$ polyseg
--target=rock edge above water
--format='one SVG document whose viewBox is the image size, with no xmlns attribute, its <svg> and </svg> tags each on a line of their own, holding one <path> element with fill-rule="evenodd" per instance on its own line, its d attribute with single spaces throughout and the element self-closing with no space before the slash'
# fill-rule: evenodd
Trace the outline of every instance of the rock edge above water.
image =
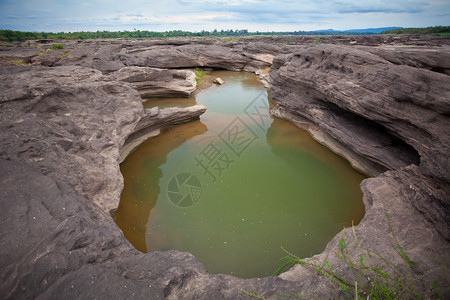
<svg viewBox="0 0 450 300">
<path fill-rule="evenodd" d="M 210 275 L 192 254 L 175 251 L 140 253 L 131 246 L 108 214 L 117 207 L 123 183 L 119 170 L 120 150 L 135 130 L 179 113 L 143 109 L 138 88 L 122 68 L 205 67 L 221 67 L 233 70 L 263 70 L 270 66 L 271 94 L 277 106 L 273 112 L 310 131 L 315 138 L 345 156 L 362 170 L 378 176 L 362 182 L 366 215 L 355 229 L 358 245 L 373 248 L 403 268 L 405 263 L 391 245 L 394 236 L 410 257 L 426 270 L 432 270 L 425 278 L 429 283 L 441 276 L 441 285 L 448 286 L 450 279 L 438 273 L 442 265 L 434 260 L 449 252 L 449 192 L 448 173 L 449 122 L 448 71 L 449 50 L 445 47 L 427 48 L 384 47 L 286 46 L 274 43 L 244 42 L 218 45 L 184 42 L 177 45 L 153 41 L 111 41 L 98 48 L 95 43 L 77 44 L 69 54 L 48 64 L 54 67 L 0 67 L 0 201 L 1 205 L 0 298 L 82 298 L 209 299 L 249 299 L 242 289 L 266 296 L 304 294 L 315 298 L 344 297 L 329 280 L 313 271 L 299 265 L 278 277 L 242 279 L 227 275 Z M 342 236 L 340 232 L 328 245 L 324 252 L 312 258 L 321 261 L 328 260 L 336 273 L 350 279 L 353 274 L 339 264 L 334 251 Z M 360 252 L 350 251 L 348 256 L 358 261 Z M 353 233 L 348 229 L 344 236 L 351 242 Z M 195 117 L 205 108 L 196 108 Z M 430 291 L 417 287 L 426 295 Z M 158 74 L 174 73 L 161 70 Z M 389 224 L 386 211 L 392 220 Z"/>
</svg>

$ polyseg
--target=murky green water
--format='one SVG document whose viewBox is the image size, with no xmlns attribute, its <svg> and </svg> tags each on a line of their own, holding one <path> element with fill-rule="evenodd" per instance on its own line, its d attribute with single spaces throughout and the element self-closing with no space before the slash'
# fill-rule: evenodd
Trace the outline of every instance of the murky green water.
<svg viewBox="0 0 450 300">
<path fill-rule="evenodd" d="M 213 75 L 222 77 L 227 83 L 222 86 L 214 86 L 198 94 L 196 99 L 180 99 L 167 102 L 187 101 L 205 105 L 208 109 L 200 120 L 175 127 L 139 147 L 120 167 L 126 182 L 116 216 L 118 224 L 135 247 L 143 252 L 174 249 L 193 253 L 210 273 L 224 273 L 244 277 L 268 276 L 276 269 L 275 262 L 284 255 L 281 246 L 302 257 L 307 257 L 321 252 L 331 238 L 345 226 L 358 223 L 365 213 L 359 184 L 365 177 L 353 170 L 347 162 L 313 140 L 307 133 L 284 120 L 272 119 L 268 114 L 267 92 L 251 73 L 218 72 Z M 164 104 L 164 100 L 157 100 L 158 105 Z M 148 107 L 156 102 L 147 102 Z"/>
</svg>

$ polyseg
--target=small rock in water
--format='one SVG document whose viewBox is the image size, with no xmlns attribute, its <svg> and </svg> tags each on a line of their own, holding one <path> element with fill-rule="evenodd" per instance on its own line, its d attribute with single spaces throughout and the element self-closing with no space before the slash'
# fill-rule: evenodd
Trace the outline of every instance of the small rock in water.
<svg viewBox="0 0 450 300">
<path fill-rule="evenodd" d="M 221 85 L 225 83 L 221 78 L 216 78 L 215 80 L 214 78 L 214 83 Z"/>
</svg>

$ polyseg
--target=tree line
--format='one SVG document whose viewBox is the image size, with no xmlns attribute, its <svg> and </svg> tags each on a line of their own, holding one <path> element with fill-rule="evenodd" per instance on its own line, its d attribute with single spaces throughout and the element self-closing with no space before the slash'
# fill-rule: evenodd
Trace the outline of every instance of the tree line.
<svg viewBox="0 0 450 300">
<path fill-rule="evenodd" d="M 250 32 L 246 29 L 242 30 L 220 30 L 194 32 L 179 30 L 175 30 L 162 32 L 142 30 L 124 31 L 101 31 L 91 32 L 87 31 L 73 32 L 61 32 L 57 33 L 49 32 L 30 32 L 7 30 L 0 30 L 0 41 L 11 42 L 18 41 L 50 39 L 63 40 L 105 39 L 128 38 L 136 39 L 155 38 L 190 37 L 206 37 L 210 36 L 221 37 L 251 36 L 272 35 L 372 35 L 377 33 L 365 32 L 333 31 L 335 30 L 325 31 L 303 31 L 281 32 Z M 450 26 L 435 26 L 437 27 L 417 28 L 407 28 L 390 30 L 382 32 L 384 34 L 441 34 L 445 35 L 450 33 Z"/>
<path fill-rule="evenodd" d="M 6 30 L 0 30 L 0 41 L 12 42 L 13 41 L 40 40 L 45 39 L 68 40 L 101 39 L 132 38 L 133 39 L 158 38 L 187 37 L 206 37 L 210 36 L 219 37 L 259 36 L 264 35 L 347 35 L 352 34 L 348 32 L 330 31 L 321 31 L 317 32 L 309 31 L 277 32 L 250 32 L 247 30 L 220 30 L 194 32 L 177 30 L 161 32 L 141 30 L 127 31 L 105 31 L 87 32 L 83 31 L 77 32 L 61 32 L 57 33 L 47 32 L 29 32 Z M 352 33 L 354 34 L 352 35 L 372 34 L 374 33 Z"/>
<path fill-rule="evenodd" d="M 407 28 L 395 29 L 384 31 L 383 30 L 382 34 L 413 34 L 444 35 L 449 35 L 450 33 L 450 26 L 433 26 L 435 27 L 417 28 Z"/>
</svg>

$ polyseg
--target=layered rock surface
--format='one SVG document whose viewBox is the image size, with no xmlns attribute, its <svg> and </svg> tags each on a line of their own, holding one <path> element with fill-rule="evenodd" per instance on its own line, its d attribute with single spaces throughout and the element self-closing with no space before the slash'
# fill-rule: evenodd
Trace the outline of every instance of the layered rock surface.
<svg viewBox="0 0 450 300">
<path fill-rule="evenodd" d="M 142 98 L 180 97 L 188 97 L 196 90 L 196 77 L 194 72 L 189 70 L 172 70 L 151 68 L 139 67 L 124 67 L 109 76 L 113 79 L 131 83 L 134 88 L 138 90 Z"/>
<path fill-rule="evenodd" d="M 206 111 L 206 107 L 202 105 L 195 105 L 185 108 L 175 107 L 171 107 L 160 110 L 158 107 L 144 110 L 144 115 L 136 126 L 134 132 L 130 135 L 128 137 L 120 150 L 120 162 L 123 162 L 130 153 L 139 145 L 144 141 L 151 137 L 157 136 L 167 127 L 191 121 L 197 119 Z"/>
<path fill-rule="evenodd" d="M 180 117 L 191 118 L 189 110 L 198 116 L 206 109 L 200 106 L 187 109 L 151 110 L 146 114 L 143 110 L 139 94 L 127 83 L 113 81 L 96 70 L 77 67 L 37 68 L 21 67 L 1 67 L 0 72 L 2 94 L 0 100 L 0 171 L 1 234 L 0 267 L 0 295 L 1 299 L 48 298 L 103 298 L 174 299 L 185 298 L 200 299 L 247 298 L 240 289 L 267 291 L 269 295 L 296 291 L 299 285 L 275 277 L 246 280 L 225 275 L 209 275 L 204 268 L 191 254 L 172 251 L 141 254 L 131 246 L 110 216 L 110 211 L 118 206 L 119 196 L 123 184 L 119 169 L 119 149 L 138 125 L 143 130 L 158 119 L 165 121 L 160 126 L 183 121 Z M 317 294 L 324 296 L 329 292 L 323 287 Z"/>
<path fill-rule="evenodd" d="M 421 279 L 411 282 L 419 292 L 428 294 L 434 281 L 447 285 L 449 281 L 446 268 L 441 262 L 446 260 L 450 251 L 449 241 L 450 216 L 450 162 L 448 156 L 450 144 L 450 134 L 448 130 L 450 123 L 450 77 L 444 73 L 450 53 L 448 49 L 439 51 L 442 63 L 435 54 L 427 59 L 420 53 L 429 53 L 437 50 L 429 49 L 421 52 L 408 50 L 358 47 L 324 46 L 301 46 L 294 53 L 276 57 L 270 72 L 272 82 L 271 95 L 276 106 L 271 112 L 276 116 L 290 120 L 300 127 L 309 131 L 315 139 L 348 159 L 354 167 L 368 174 L 379 177 L 363 181 L 362 186 L 366 215 L 357 227 L 333 238 L 323 253 L 307 261 L 326 262 L 333 266 L 332 270 L 350 282 L 355 280 L 353 272 L 349 272 L 346 260 L 337 255 L 343 240 L 346 244 L 346 259 L 359 263 L 365 257 L 365 264 L 381 268 L 394 277 L 398 274 L 412 278 L 420 275 Z M 298 265 L 291 270 L 281 275 L 284 279 L 296 281 L 312 274 L 311 269 Z M 416 269 L 410 273 L 409 263 L 402 254 L 403 250 L 415 264 Z M 368 251 L 382 253 L 382 257 L 368 257 Z M 366 272 L 366 277 L 376 276 L 375 272 Z M 393 263 L 395 268 L 391 267 L 387 261 Z M 370 280 L 362 279 L 370 285 Z"/>
<path fill-rule="evenodd" d="M 272 87 L 271 91 L 272 99 L 280 106 L 274 111 L 278 115 L 298 115 L 297 121 L 305 123 L 314 128 L 319 127 L 322 134 L 327 136 L 321 140 L 329 139 L 345 148 L 350 150 L 346 157 L 351 161 L 367 161 L 356 166 L 370 175 L 376 175 L 386 169 L 394 170 L 410 164 L 419 164 L 424 173 L 450 181 L 450 162 L 447 154 L 449 150 L 450 133 L 447 129 L 450 124 L 448 116 L 450 109 L 450 77 L 444 74 L 408 66 L 394 64 L 365 50 L 346 47 L 324 45 L 320 47 L 305 47 L 292 54 L 277 57 L 271 69 Z M 450 54 L 443 53 L 444 60 Z M 296 116 L 288 117 L 295 120 Z"/>
<path fill-rule="evenodd" d="M 441 286 L 448 286 L 450 281 L 441 262 L 449 251 L 449 163 L 447 155 L 449 146 L 449 77 L 447 71 L 448 48 L 409 49 L 404 47 L 302 46 L 304 42 L 312 43 L 312 39 L 299 37 L 290 45 L 279 45 L 285 41 L 272 36 L 264 39 L 214 44 L 210 41 L 99 41 L 64 44 L 64 56 L 54 55 L 32 60 L 37 54 L 33 49 L 8 50 L 1 62 L 18 57 L 30 62 L 54 67 L 0 67 L 0 194 L 1 212 L 0 299 L 61 298 L 224 299 L 251 299 L 242 289 L 268 297 L 279 295 L 296 298 L 300 295 L 316 298 L 345 297 L 332 282 L 311 269 L 299 265 L 278 277 L 242 279 L 231 276 L 209 274 L 191 254 L 174 251 L 139 253 L 125 239 L 109 214 L 117 207 L 123 183 L 118 163 L 129 145 L 166 125 L 195 118 L 204 111 L 203 107 L 143 111 L 139 89 L 142 84 L 177 82 L 176 70 L 155 70 L 148 67 L 205 67 L 245 70 L 263 69 L 271 65 L 271 94 L 276 106 L 273 113 L 307 129 L 316 139 L 347 158 L 358 169 L 377 176 L 362 182 L 366 215 L 356 229 L 345 231 L 346 240 L 353 245 L 372 248 L 406 271 L 405 261 L 392 244 L 398 243 L 423 272 L 425 285 L 416 288 L 425 295 L 430 295 L 431 281 L 440 280 Z M 328 245 L 324 252 L 311 259 L 321 262 L 328 261 L 333 271 L 352 281 L 352 273 L 338 258 L 335 251 L 342 237 L 341 232 Z M 359 262 L 361 248 L 349 247 L 348 257 Z M 377 40 L 363 37 L 358 42 L 369 44 Z M 378 261 L 372 261 L 373 265 L 390 269 Z M 349 39 L 336 39 L 331 42 L 344 43 Z"/>
</svg>

